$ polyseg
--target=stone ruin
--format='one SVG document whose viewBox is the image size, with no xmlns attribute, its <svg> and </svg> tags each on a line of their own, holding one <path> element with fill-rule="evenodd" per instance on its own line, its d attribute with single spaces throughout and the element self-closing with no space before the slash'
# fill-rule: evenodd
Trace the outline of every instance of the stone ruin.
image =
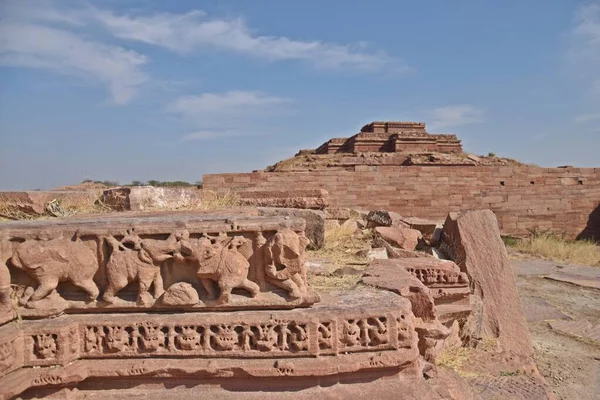
<svg viewBox="0 0 600 400">
<path fill-rule="evenodd" d="M 330 295 L 322 300 L 307 286 L 305 259 L 305 220 L 287 217 L 257 217 L 231 211 L 228 215 L 192 213 L 127 214 L 59 220 L 10 222 L 0 225 L 0 392 L 4 398 L 48 396 L 61 390 L 119 388 L 158 382 L 166 386 L 195 379 L 200 388 L 205 380 L 263 388 L 278 383 L 284 391 L 287 384 L 316 386 L 323 379 L 354 379 L 403 374 L 414 377 L 421 376 L 425 351 L 416 326 L 423 327 L 413 313 L 410 299 L 387 292 L 352 292 Z M 256 379 L 250 386 L 246 379 Z"/>
<path fill-rule="evenodd" d="M 374 261 L 364 273 L 364 289 L 316 294 L 307 283 L 305 220 L 288 215 L 256 215 L 242 209 L 223 212 L 122 213 L 59 220 L 10 222 L 0 225 L 0 398 L 75 397 L 101 393 L 112 398 L 129 398 L 134 395 L 186 397 L 194 394 L 229 399 L 242 393 L 247 398 L 325 397 L 344 398 L 361 391 L 383 398 L 395 398 L 400 391 L 410 398 L 444 399 L 473 398 L 469 388 L 461 386 L 459 398 L 449 388 L 462 385 L 458 379 L 426 381 L 424 377 L 435 377 L 433 364 L 440 352 L 488 337 L 497 338 L 503 350 L 515 351 L 516 356 L 530 357 L 531 347 L 511 273 L 507 268 L 497 226 L 489 235 L 473 234 L 478 224 L 496 223 L 492 213 L 450 217 L 444 228 L 456 251 L 469 254 L 453 261 L 404 254 L 400 259 Z M 479 258 L 472 246 L 490 248 Z M 383 218 L 374 218 L 382 225 L 392 225 Z"/>
<path fill-rule="evenodd" d="M 363 126 L 360 132 L 349 138 L 335 138 L 326 142 L 315 150 L 315 154 L 355 153 L 374 152 L 399 153 L 419 153 L 428 152 L 451 153 L 462 153 L 462 146 L 456 135 L 444 134 L 429 134 L 425 129 L 425 123 L 393 121 L 389 122 L 376 121 Z"/>
</svg>

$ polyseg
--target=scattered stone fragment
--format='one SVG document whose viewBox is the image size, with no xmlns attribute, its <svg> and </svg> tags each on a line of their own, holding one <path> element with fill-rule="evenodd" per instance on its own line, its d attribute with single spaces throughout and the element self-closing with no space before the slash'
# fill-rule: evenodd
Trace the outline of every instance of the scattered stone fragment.
<svg viewBox="0 0 600 400">
<path fill-rule="evenodd" d="M 409 299 L 412 305 L 412 311 L 416 317 L 421 318 L 425 321 L 431 321 L 435 319 L 435 308 L 434 301 L 429 289 L 425 285 L 409 272 L 395 263 L 396 260 L 374 260 L 367 268 L 362 279 L 363 283 L 396 293 Z"/>
<path fill-rule="evenodd" d="M 414 217 L 403 217 L 402 220 L 403 222 L 413 229 L 419 230 L 424 236 L 431 237 L 437 228 L 439 229 L 443 227 L 443 223 L 440 221 L 436 221 L 422 218 Z"/>
<path fill-rule="evenodd" d="M 331 275 L 336 277 L 351 276 L 362 275 L 363 271 L 357 269 L 349 266 L 345 266 L 343 267 L 335 270 Z"/>
<path fill-rule="evenodd" d="M 356 255 L 360 257 L 366 258 L 370 261 L 376 260 L 379 259 L 388 259 L 387 249 L 383 248 L 373 248 L 372 249 L 368 249 L 357 251 Z"/>
<path fill-rule="evenodd" d="M 469 159 L 478 163 L 479 162 L 481 161 L 481 158 L 475 155 L 471 154 L 470 154 L 466 157 Z"/>
<path fill-rule="evenodd" d="M 473 293 L 471 300 L 474 310 L 462 333 L 473 339 L 496 338 L 504 350 L 510 350 L 517 354 L 529 356 L 533 353 L 533 347 L 524 315 L 510 261 L 500 234 L 496 218 L 493 212 L 488 210 L 480 210 L 461 213 L 450 213 L 444 225 L 444 240 L 452 249 L 460 269 L 468 274 Z"/>
<path fill-rule="evenodd" d="M 368 223 L 368 227 L 372 228 L 374 227 L 381 226 L 392 227 L 390 226 L 399 227 L 408 227 L 407 223 L 403 222 L 403 218 L 400 214 L 393 212 L 382 210 L 377 211 L 370 211 L 366 218 Z"/>
<path fill-rule="evenodd" d="M 392 245 L 409 251 L 415 250 L 423 236 L 420 231 L 414 229 L 389 227 L 380 226 L 375 228 L 375 231 L 385 240 Z"/>
</svg>

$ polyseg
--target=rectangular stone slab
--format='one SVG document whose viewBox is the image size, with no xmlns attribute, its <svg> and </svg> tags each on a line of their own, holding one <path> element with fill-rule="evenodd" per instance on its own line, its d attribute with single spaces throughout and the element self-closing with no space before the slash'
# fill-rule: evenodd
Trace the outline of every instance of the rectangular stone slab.
<svg viewBox="0 0 600 400">
<path fill-rule="evenodd" d="M 65 311 L 72 313 L 157 310 L 208 310 L 273 309 L 309 306 L 319 299 L 306 285 L 305 252 L 307 240 L 304 233 L 305 223 L 303 219 L 286 217 L 258 217 L 247 211 L 209 212 L 122 213 L 53 220 L 20 221 L 0 224 L 0 323 L 15 317 L 10 300 L 10 283 L 21 303 L 18 313 L 21 317 L 41 317 Z"/>
<path fill-rule="evenodd" d="M 29 320 L 0 327 L 0 387 L 12 397 L 31 387 L 43 387 L 92 380 L 98 383 L 117 378 L 129 379 L 136 376 L 154 377 L 157 381 L 168 383 L 170 378 L 188 376 L 196 379 L 209 376 L 236 377 L 320 377 L 339 374 L 352 374 L 367 370 L 398 371 L 419 366 L 418 336 L 415 330 L 415 321 L 409 300 L 391 293 L 366 290 L 329 295 L 320 303 L 309 309 L 241 311 L 230 313 L 205 312 L 152 315 L 147 313 L 88 315 L 64 315 L 50 320 L 38 321 Z"/>
</svg>

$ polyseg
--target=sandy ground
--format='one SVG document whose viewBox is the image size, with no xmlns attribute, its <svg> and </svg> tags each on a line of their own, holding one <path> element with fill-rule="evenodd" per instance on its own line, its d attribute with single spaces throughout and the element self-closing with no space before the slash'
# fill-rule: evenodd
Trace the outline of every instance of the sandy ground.
<svg viewBox="0 0 600 400">
<path fill-rule="evenodd" d="M 595 325 L 600 324 L 600 290 L 552 280 L 545 278 L 554 273 L 574 273 L 600 282 L 600 267 L 591 267 L 564 265 L 550 261 L 535 259 L 520 259 L 513 262 L 522 303 L 534 344 L 536 362 L 540 371 L 552 388 L 558 399 L 565 399 L 591 400 L 600 399 L 600 342 L 570 336 L 554 331 L 548 322 L 559 320 L 571 320 L 578 321 L 584 319 Z"/>
</svg>

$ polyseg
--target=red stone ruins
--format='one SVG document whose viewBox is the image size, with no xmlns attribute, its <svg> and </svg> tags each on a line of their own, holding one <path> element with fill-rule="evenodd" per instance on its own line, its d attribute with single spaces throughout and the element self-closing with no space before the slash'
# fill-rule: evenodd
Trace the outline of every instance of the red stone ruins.
<svg viewBox="0 0 600 400">
<path fill-rule="evenodd" d="M 508 235 L 525 235 L 534 230 L 550 230 L 567 233 L 571 237 L 583 236 L 600 238 L 600 230 L 595 226 L 600 205 L 600 168 L 579 168 L 569 167 L 547 168 L 523 164 L 511 159 L 473 155 L 462 152 L 461 142 L 453 135 L 432 135 L 426 132 L 424 123 L 406 122 L 374 122 L 364 126 L 359 133 L 347 139 L 332 139 L 314 150 L 302 150 L 295 157 L 280 162 L 264 170 L 248 173 L 208 174 L 203 177 L 204 188 L 216 191 L 234 190 L 241 194 L 250 191 L 294 191 L 300 186 L 307 189 L 325 189 L 328 193 L 329 208 L 361 208 L 367 210 L 380 209 L 393 211 L 405 215 L 441 220 L 450 212 L 474 209 L 491 209 L 498 219 L 502 233 Z"/>
<path fill-rule="evenodd" d="M 365 152 L 430 152 L 453 153 L 462 153 L 461 141 L 454 135 L 434 135 L 426 132 L 424 123 L 408 122 L 383 122 L 377 121 L 364 126 L 359 133 L 349 138 L 338 138 L 332 139 L 322 145 L 315 150 L 316 154 L 352 153 Z"/>
</svg>

